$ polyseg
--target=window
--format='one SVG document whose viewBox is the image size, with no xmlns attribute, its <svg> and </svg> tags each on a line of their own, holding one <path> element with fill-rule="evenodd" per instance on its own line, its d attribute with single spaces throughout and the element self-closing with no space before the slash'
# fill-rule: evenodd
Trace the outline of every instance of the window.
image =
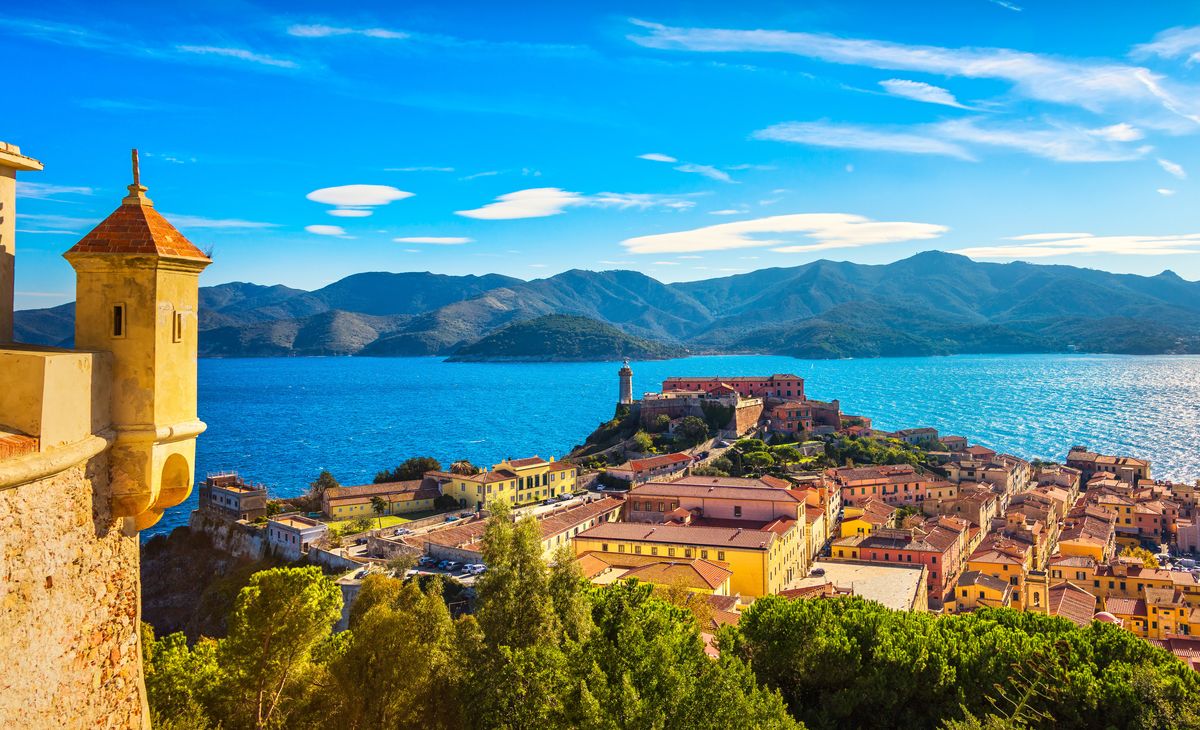
<svg viewBox="0 0 1200 730">
<path fill-rule="evenodd" d="M 620 553 L 624 553 L 625 551 L 625 547 L 627 547 L 623 544 L 619 544 L 618 547 L 618 552 Z"/>
<path fill-rule="evenodd" d="M 701 550 L 700 553 L 702 559 L 708 559 L 708 551 L 706 550 Z"/>
<path fill-rule="evenodd" d="M 668 556 L 671 557 L 675 557 L 676 549 L 672 547 L 668 549 Z"/>
<path fill-rule="evenodd" d="M 725 559 L 725 552 L 723 551 L 718 551 L 717 554 L 717 560 L 722 561 L 726 560 Z"/>
<path fill-rule="evenodd" d="M 658 554 L 658 547 L 656 546 L 652 546 L 651 549 L 651 555 L 657 556 Z"/>
<path fill-rule="evenodd" d="M 634 552 L 637 554 L 641 554 L 642 550 L 641 546 L 639 545 L 635 545 L 634 548 Z"/>
<path fill-rule="evenodd" d="M 112 338 L 124 338 L 126 330 L 125 303 L 113 304 L 112 315 Z"/>
<path fill-rule="evenodd" d="M 184 313 L 176 310 L 173 314 L 172 341 L 176 343 L 179 343 L 183 341 L 184 320 Z"/>
<path fill-rule="evenodd" d="M 602 550 L 603 552 L 607 552 L 609 551 L 609 547 L 607 543 L 603 543 L 602 546 Z"/>
</svg>

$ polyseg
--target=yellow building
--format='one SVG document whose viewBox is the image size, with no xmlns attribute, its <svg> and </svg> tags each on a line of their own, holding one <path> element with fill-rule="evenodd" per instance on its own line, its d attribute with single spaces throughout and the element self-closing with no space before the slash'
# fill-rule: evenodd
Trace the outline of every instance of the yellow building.
<svg viewBox="0 0 1200 730">
<path fill-rule="evenodd" d="M 375 509 L 375 498 L 382 500 L 384 509 L 381 515 L 396 515 L 435 510 L 435 501 L 442 494 L 435 481 L 431 479 L 343 487 L 327 488 L 322 496 L 322 510 L 326 516 L 337 520 L 381 516 Z"/>
<path fill-rule="evenodd" d="M 1179 591 L 1167 588 L 1145 588 L 1141 598 L 1103 598 L 1104 610 L 1121 620 L 1124 628 L 1145 639 L 1161 640 L 1170 635 L 1200 635 L 1200 610 L 1187 605 Z"/>
<path fill-rule="evenodd" d="M 1032 546 L 1003 539 L 991 539 L 969 556 L 967 563 L 967 571 L 990 576 L 1012 587 L 1011 603 L 1013 607 L 1019 609 L 1023 608 L 1026 577 L 1033 566 L 1034 551 Z"/>
<path fill-rule="evenodd" d="M 155 523 L 166 508 L 182 503 L 192 488 L 196 436 L 205 428 L 196 415 L 196 384 L 198 275 L 211 261 L 155 211 L 140 182 L 134 153 L 133 183 L 119 207 L 64 255 L 77 273 L 74 350 L 12 344 L 13 237 L 15 172 L 41 170 L 41 165 L 12 146 L 0 142 L 0 554 L 4 561 L 4 591 L 11 599 L 0 614 L 0 653 L 9 661 L 5 691 L 0 698 L 0 727 L 84 726 L 148 727 L 139 631 L 140 597 L 138 531 Z"/>
<path fill-rule="evenodd" d="M 569 462 L 555 461 L 553 457 L 548 461 L 536 456 L 520 459 L 509 459 L 494 465 L 491 470 L 474 475 L 463 475 L 445 472 L 432 474 L 445 482 L 442 491 L 458 500 L 459 504 L 465 507 L 484 507 L 495 500 L 503 500 L 514 506 L 532 503 L 573 493 L 576 489 L 579 470 L 577 466 Z"/>
<path fill-rule="evenodd" d="M 640 555 L 663 558 L 694 559 L 716 562 L 732 571 L 729 590 L 736 594 L 754 597 L 780 592 L 793 581 L 804 577 L 805 549 L 803 523 L 793 520 L 778 520 L 761 530 L 738 528 L 614 522 L 600 524 L 574 537 L 574 548 L 577 556 L 589 552 Z"/>
<path fill-rule="evenodd" d="M 1015 598 L 1014 587 L 1007 581 L 977 570 L 968 570 L 960 576 L 955 589 L 955 611 L 960 613 L 973 611 L 981 607 L 1009 607 Z"/>
<path fill-rule="evenodd" d="M 869 499 L 859 507 L 845 507 L 841 527 L 841 538 L 859 535 L 866 536 L 871 534 L 875 529 L 893 527 L 898 509 L 879 500 Z"/>
</svg>

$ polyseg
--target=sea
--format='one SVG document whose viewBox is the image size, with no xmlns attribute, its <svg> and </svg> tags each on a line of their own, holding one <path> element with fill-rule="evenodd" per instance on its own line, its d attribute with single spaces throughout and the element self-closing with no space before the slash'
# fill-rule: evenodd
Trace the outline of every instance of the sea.
<svg viewBox="0 0 1200 730">
<path fill-rule="evenodd" d="M 283 497 L 301 494 L 322 470 L 328 470 L 344 485 L 369 483 L 377 472 L 413 456 L 433 456 L 446 464 L 461 458 L 486 467 L 508 456 L 562 456 L 614 413 L 620 363 L 451 363 L 439 358 L 320 357 L 253 359 L 200 359 L 198 415 L 209 427 L 198 439 L 196 477 L 231 470 Z M 811 361 L 779 356 L 738 355 L 633 362 L 634 394 L 655 390 L 667 376 L 793 374 L 803 377 L 809 398 L 840 401 L 843 412 L 870 416 L 878 429 L 926 426 L 1026 458 L 1062 460 L 1072 445 L 1150 458 L 1155 478 L 1200 479 L 1200 356 L 994 355 Z M 143 533 L 143 539 L 185 524 L 196 503 L 195 490 L 186 503 L 168 510 L 158 524 Z"/>
</svg>

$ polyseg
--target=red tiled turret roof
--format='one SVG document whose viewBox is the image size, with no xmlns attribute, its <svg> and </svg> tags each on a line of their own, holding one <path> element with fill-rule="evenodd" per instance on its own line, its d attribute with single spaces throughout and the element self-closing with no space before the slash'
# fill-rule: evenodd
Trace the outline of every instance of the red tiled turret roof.
<svg viewBox="0 0 1200 730">
<path fill-rule="evenodd" d="M 134 150 L 134 183 L 128 187 L 130 194 L 123 199 L 119 207 L 70 249 L 66 254 L 142 254 L 193 259 L 208 262 L 209 258 L 185 237 L 153 207 L 153 203 L 144 195 L 146 188 L 140 185 L 137 168 L 137 154 Z"/>
</svg>

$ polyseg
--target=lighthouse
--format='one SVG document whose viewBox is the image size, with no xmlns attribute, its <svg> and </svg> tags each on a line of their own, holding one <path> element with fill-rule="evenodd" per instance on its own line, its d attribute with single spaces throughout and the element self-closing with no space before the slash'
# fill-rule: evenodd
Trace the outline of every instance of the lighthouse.
<svg viewBox="0 0 1200 730">
<path fill-rule="evenodd" d="M 632 371 L 629 365 L 628 359 L 625 359 L 622 366 L 618 371 L 619 377 L 619 396 L 618 405 L 632 405 L 633 401 L 632 394 Z"/>
</svg>

